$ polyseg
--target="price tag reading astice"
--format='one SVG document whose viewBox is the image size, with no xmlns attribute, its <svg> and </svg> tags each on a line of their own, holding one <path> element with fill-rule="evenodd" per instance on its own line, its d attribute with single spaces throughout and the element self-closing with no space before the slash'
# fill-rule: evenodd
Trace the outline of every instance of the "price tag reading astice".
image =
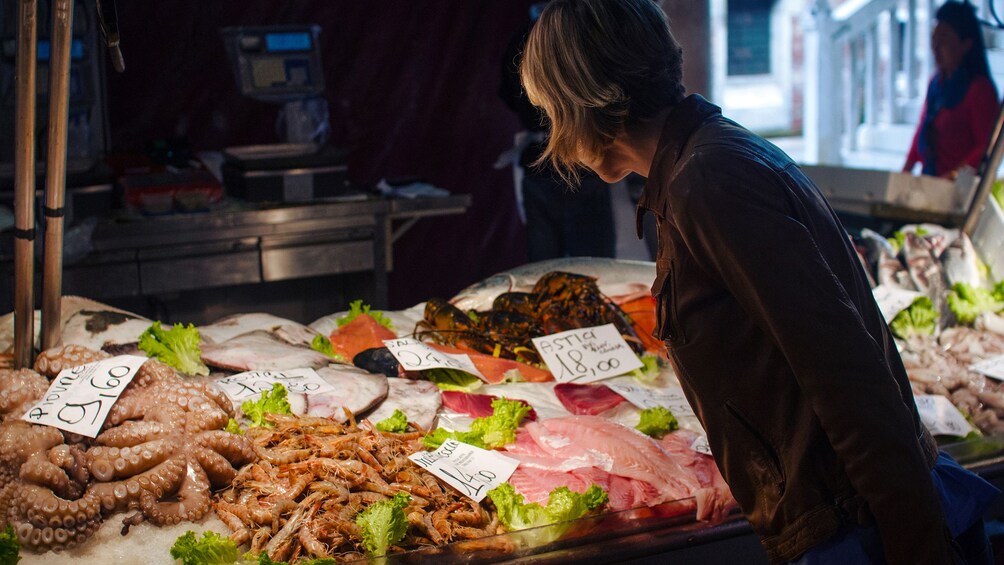
<svg viewBox="0 0 1004 565">
<path fill-rule="evenodd" d="M 438 368 L 459 370 L 473 375 L 485 381 L 484 377 L 466 354 L 451 354 L 439 351 L 417 340 L 409 338 L 382 340 L 388 349 L 406 371 L 418 371 Z"/>
<path fill-rule="evenodd" d="M 914 395 L 915 400 L 921 420 L 933 435 L 946 435 L 962 437 L 967 435 L 974 430 L 971 425 L 957 408 L 951 402 L 948 398 L 940 395 Z"/>
<path fill-rule="evenodd" d="M 313 369 L 306 368 L 278 371 L 250 371 L 230 376 L 215 382 L 232 401 L 240 403 L 248 399 L 259 399 L 262 391 L 270 391 L 274 384 L 281 384 L 291 393 L 310 394 L 333 393 L 337 392 L 335 388 L 319 376 Z"/>
<path fill-rule="evenodd" d="M 531 339 L 537 350 L 557 381 L 564 382 L 590 383 L 629 372 L 642 367 L 643 363 L 631 349 L 613 324 L 608 324 L 601 326 L 576 329 Z"/>
<path fill-rule="evenodd" d="M 661 406 L 667 408 L 676 416 L 693 416 L 694 412 L 680 387 L 655 388 L 627 382 L 609 382 L 605 385 L 640 409 L 647 409 Z"/>
<path fill-rule="evenodd" d="M 885 320 L 890 322 L 902 311 L 910 306 L 916 298 L 924 295 L 919 292 L 905 290 L 887 285 L 880 285 L 873 289 L 873 295 Z"/>
<path fill-rule="evenodd" d="M 968 369 L 980 373 L 988 377 L 1004 381 L 1004 354 L 975 364 L 968 367 Z"/>
<path fill-rule="evenodd" d="M 495 452 L 483 449 L 448 438 L 435 452 L 420 451 L 409 456 L 411 460 L 455 488 L 462 494 L 479 503 L 491 489 L 508 480 L 518 465 L 518 461 Z"/>
<path fill-rule="evenodd" d="M 32 423 L 52 426 L 62 430 L 93 438 L 97 436 L 110 410 L 123 391 L 131 381 L 140 367 L 149 358 L 138 356 L 124 355 L 62 370 L 52 382 L 44 397 L 24 414 L 22 419 Z"/>
</svg>

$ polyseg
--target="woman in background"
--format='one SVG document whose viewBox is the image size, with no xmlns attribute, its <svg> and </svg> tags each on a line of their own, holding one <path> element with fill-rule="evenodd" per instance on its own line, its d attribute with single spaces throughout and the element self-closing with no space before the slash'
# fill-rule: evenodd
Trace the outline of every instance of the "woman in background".
<svg viewBox="0 0 1004 565">
<path fill-rule="evenodd" d="M 999 107 L 997 90 L 990 76 L 986 52 L 979 23 L 976 18 L 974 7 L 967 2 L 948 1 L 936 11 L 937 24 L 932 33 L 931 44 L 936 66 L 936 72 L 929 85 L 921 119 L 904 167 L 904 172 L 912 172 L 916 163 L 922 163 L 922 174 L 954 179 L 960 167 L 969 166 L 977 170 L 990 138 Z"/>
</svg>

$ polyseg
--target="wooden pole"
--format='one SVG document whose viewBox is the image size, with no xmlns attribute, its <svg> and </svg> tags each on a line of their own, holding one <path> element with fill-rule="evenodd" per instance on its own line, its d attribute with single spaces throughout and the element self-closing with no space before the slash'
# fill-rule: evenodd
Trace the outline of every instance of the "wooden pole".
<svg viewBox="0 0 1004 565">
<path fill-rule="evenodd" d="M 64 210 L 66 175 L 67 131 L 72 34 L 73 0 L 55 0 L 53 4 L 50 60 L 49 69 L 49 93 L 48 142 L 45 193 L 45 235 L 42 278 L 41 350 L 46 350 L 59 344 L 60 336 L 64 226 Z"/>
<path fill-rule="evenodd" d="M 37 0 L 18 0 L 17 45 L 15 80 L 15 111 L 16 115 L 15 150 L 15 330 L 14 361 L 17 368 L 30 367 L 33 361 L 34 329 L 34 220 L 35 192 L 35 140 L 37 29 L 36 24 Z"/>
</svg>

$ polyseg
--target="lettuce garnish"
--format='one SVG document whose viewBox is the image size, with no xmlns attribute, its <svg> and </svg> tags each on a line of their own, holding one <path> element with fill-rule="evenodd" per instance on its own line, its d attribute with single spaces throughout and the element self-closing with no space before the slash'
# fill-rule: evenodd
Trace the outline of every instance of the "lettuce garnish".
<svg viewBox="0 0 1004 565">
<path fill-rule="evenodd" d="M 187 326 L 178 323 L 168 330 L 163 329 L 161 322 L 156 321 L 140 335 L 138 347 L 150 356 L 187 374 L 205 376 L 209 374 L 209 368 L 201 361 L 200 335 L 198 330 L 192 323 Z"/>
</svg>

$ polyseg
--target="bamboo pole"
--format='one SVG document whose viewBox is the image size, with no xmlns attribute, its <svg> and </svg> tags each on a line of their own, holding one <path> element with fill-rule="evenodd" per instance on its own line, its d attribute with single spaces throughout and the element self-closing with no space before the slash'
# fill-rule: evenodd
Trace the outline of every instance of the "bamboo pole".
<svg viewBox="0 0 1004 565">
<path fill-rule="evenodd" d="M 41 349 L 46 350 L 59 344 L 60 336 L 64 226 L 64 210 L 66 175 L 67 134 L 72 34 L 73 0 L 55 0 L 52 12 L 52 26 L 49 71 L 49 92 L 48 143 L 45 190 L 45 234 L 42 276 Z"/>
<path fill-rule="evenodd" d="M 37 0 L 18 0 L 17 49 L 15 80 L 15 111 L 16 115 L 15 152 L 15 333 L 14 359 L 15 367 L 31 367 L 33 358 L 34 326 L 34 255 L 35 157 L 36 65 L 37 57 Z"/>
</svg>

